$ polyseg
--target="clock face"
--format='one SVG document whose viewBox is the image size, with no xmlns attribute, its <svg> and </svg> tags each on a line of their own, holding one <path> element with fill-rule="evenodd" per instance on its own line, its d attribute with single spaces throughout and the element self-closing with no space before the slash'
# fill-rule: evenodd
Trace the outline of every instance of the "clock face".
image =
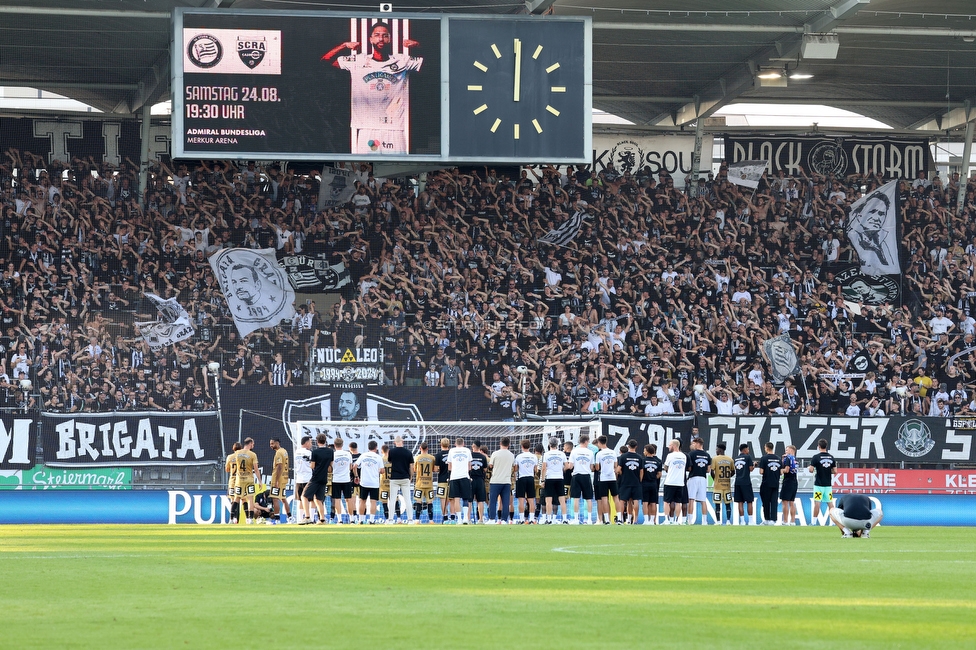
<svg viewBox="0 0 976 650">
<path fill-rule="evenodd" d="M 575 160 L 588 162 L 589 98 L 587 83 L 588 48 L 587 23 L 583 21 L 565 21 L 540 18 L 512 21 L 453 19 L 450 24 L 450 157 L 476 160 L 497 160 L 516 159 L 550 162 Z"/>
</svg>

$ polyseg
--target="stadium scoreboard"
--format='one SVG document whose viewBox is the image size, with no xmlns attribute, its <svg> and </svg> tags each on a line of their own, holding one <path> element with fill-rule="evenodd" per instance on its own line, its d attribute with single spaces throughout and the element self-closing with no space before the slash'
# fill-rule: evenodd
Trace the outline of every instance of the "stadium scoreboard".
<svg viewBox="0 0 976 650">
<path fill-rule="evenodd" d="M 592 39 L 590 18 L 313 12 L 219 11 L 181 8 L 174 11 L 172 144 L 174 157 L 358 161 L 472 163 L 586 163 L 592 157 Z"/>
</svg>

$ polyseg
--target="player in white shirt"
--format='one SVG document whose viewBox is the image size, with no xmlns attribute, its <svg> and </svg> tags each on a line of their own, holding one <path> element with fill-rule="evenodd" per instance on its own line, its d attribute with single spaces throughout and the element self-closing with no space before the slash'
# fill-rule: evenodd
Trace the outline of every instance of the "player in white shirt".
<svg viewBox="0 0 976 650">
<path fill-rule="evenodd" d="M 353 470 L 360 488 L 360 497 L 357 521 L 361 524 L 366 523 L 365 514 L 368 500 L 369 513 L 368 522 L 372 524 L 376 521 L 375 513 L 377 504 L 379 500 L 380 474 L 384 471 L 384 460 L 377 451 L 378 445 L 374 439 L 368 442 L 368 451 L 360 456 L 353 465 Z M 333 479 L 335 482 L 335 470 L 333 470 Z"/>
<path fill-rule="evenodd" d="M 392 53 L 392 29 L 386 22 L 376 22 L 370 30 L 369 43 L 372 49 L 371 55 L 361 52 L 340 57 L 332 64 L 351 73 L 351 110 L 352 154 L 409 154 L 408 130 L 409 122 L 409 72 L 420 71 L 424 58 Z M 339 45 L 323 56 L 322 60 L 330 60 L 343 49 L 361 50 L 361 43 L 350 41 Z M 418 42 L 408 39 L 402 42 L 405 49 L 419 46 Z"/>
<path fill-rule="evenodd" d="M 594 470 L 598 472 L 595 490 L 595 495 L 598 501 L 598 515 L 603 524 L 610 525 L 609 497 L 613 497 L 618 520 L 620 516 L 620 506 L 618 495 L 616 478 L 617 456 L 612 449 L 607 448 L 607 436 L 600 436 L 597 440 L 598 451 L 595 456 L 594 463 Z"/>
<path fill-rule="evenodd" d="M 564 471 L 572 467 L 563 451 L 559 450 L 559 440 L 553 436 L 549 441 L 549 450 L 544 454 L 542 463 L 544 470 L 543 476 L 546 511 L 544 524 L 552 524 L 555 520 L 553 509 L 553 498 L 557 499 L 563 514 L 563 523 L 569 524 L 569 520 L 566 514 L 566 503 L 564 479 Z"/>
<path fill-rule="evenodd" d="M 686 492 L 687 456 L 680 451 L 680 441 L 676 439 L 669 443 L 669 453 L 665 459 L 664 464 L 665 475 L 664 482 L 664 500 L 666 516 L 665 524 L 674 524 L 680 522 L 683 512 L 684 505 L 687 501 Z"/>
<path fill-rule="evenodd" d="M 307 498 L 304 497 L 304 490 L 307 483 L 311 480 L 312 472 L 310 464 L 312 441 L 311 436 L 304 436 L 301 441 L 301 446 L 296 450 L 294 467 L 295 495 L 301 495 L 298 521 L 309 520 L 310 516 L 309 508 L 310 504 Z"/>
<path fill-rule="evenodd" d="M 570 487 L 570 504 L 576 504 L 576 511 L 571 515 L 570 524 L 577 524 L 581 514 L 583 523 L 591 524 L 591 504 L 594 495 L 593 491 L 592 472 L 595 461 L 595 454 L 588 446 L 589 438 L 585 435 L 581 435 L 578 445 L 570 452 L 569 461 L 572 466 L 572 479 Z"/>
<path fill-rule="evenodd" d="M 470 471 L 472 456 L 471 451 L 466 447 L 463 438 L 458 437 L 455 441 L 455 447 L 449 452 L 447 460 L 450 473 L 450 494 L 453 500 L 453 506 L 454 512 L 462 512 L 461 524 L 469 524 L 469 506 L 464 504 L 469 504 L 472 498 L 472 491 L 470 477 Z"/>
<path fill-rule="evenodd" d="M 525 438 L 520 445 L 522 452 L 515 457 L 516 477 L 516 522 L 525 523 L 524 515 L 526 501 L 528 501 L 530 515 L 529 522 L 531 524 L 531 513 L 535 513 L 535 477 L 538 466 L 538 458 L 530 451 L 531 442 Z"/>
<path fill-rule="evenodd" d="M 353 461 L 351 453 L 343 448 L 343 440 L 337 437 L 333 442 L 334 450 L 332 492 L 333 507 L 337 518 L 337 523 L 342 524 L 344 516 L 348 518 L 350 523 L 354 514 L 348 505 L 353 496 L 353 485 L 351 470 Z"/>
</svg>

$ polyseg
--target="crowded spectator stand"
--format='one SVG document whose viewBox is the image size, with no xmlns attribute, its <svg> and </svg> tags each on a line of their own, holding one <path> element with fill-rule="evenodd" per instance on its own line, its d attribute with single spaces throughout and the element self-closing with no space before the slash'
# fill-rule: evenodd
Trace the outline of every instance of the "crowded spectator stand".
<svg viewBox="0 0 976 650">
<path fill-rule="evenodd" d="M 976 354 L 974 347 L 974 189 L 970 186 L 957 212 L 958 179 L 901 179 L 898 187 L 905 269 L 899 300 L 879 305 L 849 305 L 834 278 L 844 264 L 857 262 L 844 227 L 852 203 L 891 179 L 872 173 L 840 177 L 810 174 L 763 176 L 754 192 L 729 182 L 724 164 L 714 179 L 698 181 L 634 169 L 534 166 L 509 175 L 487 167 L 455 168 L 428 174 L 425 181 L 375 178 L 366 165 L 354 167 L 357 191 L 348 203 L 318 210 L 318 174 L 247 162 L 154 163 L 143 204 L 136 192 L 137 166 L 129 160 L 119 168 L 89 160 L 54 161 L 10 148 L 0 169 L 4 218 L 0 241 L 3 363 L 0 382 L 5 408 L 75 412 L 213 409 L 215 395 L 206 365 L 217 362 L 226 385 L 305 385 L 310 350 L 322 347 L 382 347 L 387 385 L 482 393 L 495 404 L 499 419 L 537 414 L 795 413 L 944 415 L 973 413 Z M 279 258 L 299 253 L 346 266 L 353 281 L 338 294 L 313 295 L 290 322 L 239 337 L 207 259 L 229 247 L 273 248 Z M 178 300 L 197 329 L 194 338 L 153 352 L 134 323 L 154 315 L 146 292 Z M 783 384 L 773 384 L 762 343 L 784 332 L 794 341 L 803 371 Z M 579 213 L 584 217 L 578 234 L 561 247 L 539 241 Z M 850 373 L 848 363 L 862 351 L 870 357 L 870 373 Z"/>
</svg>

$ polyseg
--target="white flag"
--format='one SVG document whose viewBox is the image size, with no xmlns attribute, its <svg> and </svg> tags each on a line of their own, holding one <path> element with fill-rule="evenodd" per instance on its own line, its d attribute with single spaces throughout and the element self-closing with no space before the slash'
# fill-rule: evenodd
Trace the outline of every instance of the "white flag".
<svg viewBox="0 0 976 650">
<path fill-rule="evenodd" d="M 188 322 L 164 323 L 159 321 L 135 322 L 141 335 L 153 351 L 157 351 L 165 347 L 187 339 L 193 336 L 195 331 L 192 325 Z"/>
<path fill-rule="evenodd" d="M 565 222 L 538 239 L 538 242 L 560 246 L 565 246 L 574 240 L 579 233 L 582 227 L 583 219 L 585 215 L 582 211 L 577 211 Z"/>
<path fill-rule="evenodd" d="M 141 335 L 153 351 L 157 351 L 168 345 L 174 344 L 192 337 L 195 332 L 188 313 L 177 301 L 175 297 L 168 299 L 164 299 L 158 295 L 146 292 L 145 296 L 155 304 L 159 313 L 159 318 L 154 321 L 138 321 L 134 324 L 139 328 Z"/>
<path fill-rule="evenodd" d="M 293 318 L 295 311 L 294 304 L 295 296 L 286 272 L 277 262 L 274 249 L 255 250 L 244 248 L 230 248 L 219 251 L 210 258 L 210 263 L 239 332 L 242 337 L 258 329 L 277 326 L 284 320 Z"/>
<path fill-rule="evenodd" d="M 751 189 L 757 189 L 759 182 L 768 164 L 764 161 L 758 160 L 750 160 L 748 161 L 742 161 L 730 164 L 728 170 L 728 179 L 731 184 L 747 187 Z"/>
<path fill-rule="evenodd" d="M 774 383 L 781 384 L 787 379 L 800 372 L 801 368 L 796 352 L 789 335 L 785 333 L 776 337 L 767 340 L 762 343 L 771 368 Z"/>
<path fill-rule="evenodd" d="M 333 166 L 325 166 L 322 171 L 320 183 L 320 192 L 317 207 L 320 210 L 345 204 L 351 200 L 356 191 L 355 178 L 353 171 Z"/>
<path fill-rule="evenodd" d="M 897 207 L 898 181 L 893 181 L 857 200 L 852 204 L 847 227 L 848 238 L 858 255 L 861 266 L 861 272 L 866 275 L 899 275 L 901 271 L 898 253 Z"/>
</svg>

